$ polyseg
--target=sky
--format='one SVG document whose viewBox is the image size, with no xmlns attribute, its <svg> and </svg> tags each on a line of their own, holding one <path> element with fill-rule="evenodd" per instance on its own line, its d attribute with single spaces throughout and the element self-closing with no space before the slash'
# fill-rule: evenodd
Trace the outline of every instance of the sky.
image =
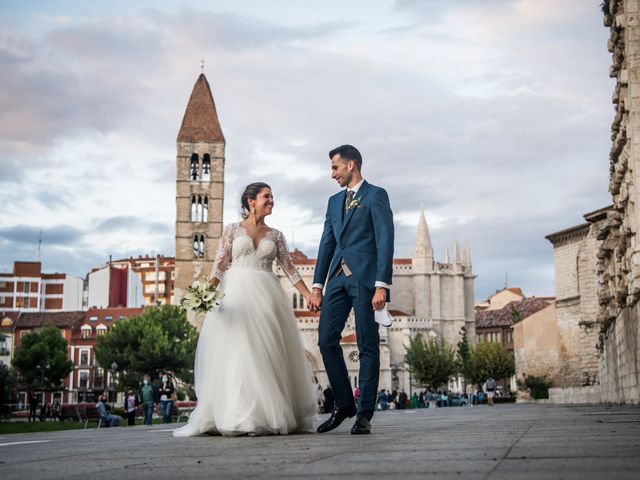
<svg viewBox="0 0 640 480">
<path fill-rule="evenodd" d="M 37 260 L 40 230 L 42 270 L 81 276 L 112 258 L 153 253 L 174 255 L 176 138 L 189 96 L 203 64 L 226 140 L 224 224 L 239 220 L 239 198 L 245 184 L 264 180 L 274 188 L 275 213 L 267 222 L 285 233 L 291 245 L 315 257 L 328 197 L 340 189 L 330 177 L 328 151 L 341 144 L 354 144 L 362 153 L 364 178 L 388 190 L 396 224 L 395 257 L 411 257 L 421 204 L 424 208 L 437 262 L 455 242 L 469 242 L 478 301 L 506 286 L 520 287 L 527 296 L 554 295 L 553 250 L 545 235 L 585 222 L 582 215 L 610 204 L 608 177 L 613 82 L 609 77 L 608 29 L 604 28 L 598 0 L 469 0 L 269 1 L 112 1 L 108 2 L 4 0 L 0 7 L 0 271 L 9 273 L 15 260 Z"/>
</svg>

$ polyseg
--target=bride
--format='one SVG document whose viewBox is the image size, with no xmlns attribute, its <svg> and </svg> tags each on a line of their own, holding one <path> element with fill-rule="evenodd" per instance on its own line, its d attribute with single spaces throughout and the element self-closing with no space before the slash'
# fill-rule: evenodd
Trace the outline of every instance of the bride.
<svg viewBox="0 0 640 480">
<path fill-rule="evenodd" d="M 212 272 L 212 281 L 225 295 L 218 310 L 207 312 L 199 338 L 194 365 L 197 406 L 186 425 L 174 431 L 173 436 L 180 437 L 212 433 L 226 436 L 280 434 L 312 430 L 316 415 L 316 393 L 290 300 L 272 271 L 273 260 L 277 260 L 297 290 L 308 300 L 310 292 L 291 261 L 283 233 L 264 224 L 264 218 L 272 213 L 274 202 L 270 187 L 264 183 L 253 183 L 247 186 L 241 198 L 243 221 L 226 226 L 220 241 Z"/>
</svg>

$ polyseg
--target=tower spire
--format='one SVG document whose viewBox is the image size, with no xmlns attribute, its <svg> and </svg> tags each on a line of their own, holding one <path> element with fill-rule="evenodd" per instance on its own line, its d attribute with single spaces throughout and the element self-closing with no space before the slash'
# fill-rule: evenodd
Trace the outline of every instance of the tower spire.
<svg viewBox="0 0 640 480">
<path fill-rule="evenodd" d="M 421 204 L 419 221 L 417 229 L 416 241 L 413 254 L 414 258 L 422 257 L 426 256 L 433 257 L 432 246 L 429 232 L 427 224 L 423 205 Z"/>
<path fill-rule="evenodd" d="M 433 251 L 430 237 L 423 206 L 421 205 L 419 221 L 417 228 L 416 239 L 412 259 L 412 269 L 413 273 L 422 274 L 426 274 L 433 271 Z"/>
<path fill-rule="evenodd" d="M 193 88 L 183 119 L 177 140 L 179 142 L 189 142 L 193 143 L 202 142 L 225 142 L 210 87 L 204 73 L 201 73 L 198 78 Z"/>
<path fill-rule="evenodd" d="M 461 263 L 460 251 L 459 246 L 457 240 L 454 240 L 453 253 L 453 262 L 456 263 Z"/>
</svg>

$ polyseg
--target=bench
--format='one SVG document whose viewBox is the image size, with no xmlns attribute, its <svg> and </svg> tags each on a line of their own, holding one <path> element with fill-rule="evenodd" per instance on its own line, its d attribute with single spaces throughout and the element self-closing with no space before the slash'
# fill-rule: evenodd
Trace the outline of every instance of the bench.
<svg viewBox="0 0 640 480">
<path fill-rule="evenodd" d="M 183 417 L 187 420 L 195 408 L 196 406 L 196 402 L 186 401 L 178 401 L 174 403 L 172 411 L 172 418 L 174 418 L 176 423 L 180 423 L 180 422 Z"/>
<path fill-rule="evenodd" d="M 89 422 L 97 421 L 97 428 L 108 427 L 108 423 L 103 423 L 103 420 L 100 416 L 97 407 L 94 405 L 76 405 L 76 414 L 79 422 L 84 424 L 84 428 L 86 429 Z"/>
</svg>

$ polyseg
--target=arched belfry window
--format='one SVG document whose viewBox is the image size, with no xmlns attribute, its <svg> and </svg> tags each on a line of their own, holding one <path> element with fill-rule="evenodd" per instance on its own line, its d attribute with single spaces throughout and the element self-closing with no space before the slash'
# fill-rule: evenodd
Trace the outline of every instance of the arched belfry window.
<svg viewBox="0 0 640 480">
<path fill-rule="evenodd" d="M 202 174 L 202 180 L 205 181 L 210 181 L 211 177 L 211 164 L 210 155 L 207 153 L 203 155 Z"/>
<path fill-rule="evenodd" d="M 198 178 L 199 161 L 198 154 L 194 153 L 193 153 L 191 157 L 190 172 L 190 179 L 193 181 L 197 180 Z"/>
<path fill-rule="evenodd" d="M 194 238 L 193 246 L 194 258 L 198 259 L 199 258 L 204 258 L 204 235 L 200 235 L 196 234 Z"/>
<path fill-rule="evenodd" d="M 203 202 L 202 195 L 198 195 L 197 199 L 196 214 L 196 219 L 197 223 L 202 221 L 203 207 Z"/>
<path fill-rule="evenodd" d="M 204 197 L 203 210 L 203 222 L 208 222 L 208 207 L 209 209 L 208 200 L 208 196 L 205 195 Z"/>
<path fill-rule="evenodd" d="M 192 194 L 191 201 L 191 221 L 196 223 L 197 219 L 197 213 L 196 196 Z"/>
<path fill-rule="evenodd" d="M 297 309 L 298 307 L 298 298 L 296 293 L 293 293 L 293 309 Z"/>
</svg>

